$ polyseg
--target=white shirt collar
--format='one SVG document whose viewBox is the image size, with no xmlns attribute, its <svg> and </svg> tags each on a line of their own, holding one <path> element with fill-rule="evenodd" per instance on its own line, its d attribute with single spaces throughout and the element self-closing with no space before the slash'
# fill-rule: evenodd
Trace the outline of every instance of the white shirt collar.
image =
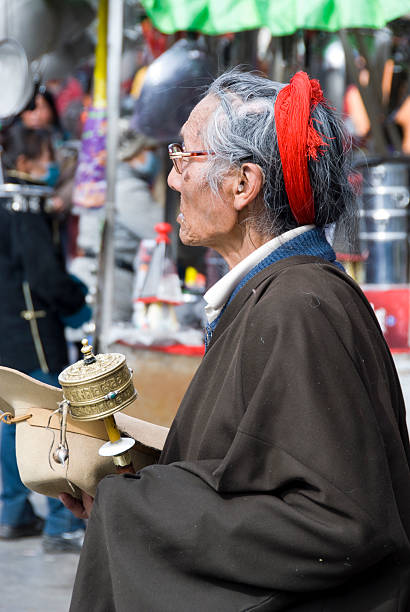
<svg viewBox="0 0 410 612">
<path fill-rule="evenodd" d="M 227 273 L 208 290 L 204 295 L 204 300 L 208 303 L 205 307 L 205 312 L 209 323 L 215 320 L 219 315 L 234 289 L 250 270 L 271 253 L 279 247 L 290 240 L 314 228 L 314 225 L 304 225 L 288 231 L 273 239 L 264 244 L 242 260 Z"/>
</svg>

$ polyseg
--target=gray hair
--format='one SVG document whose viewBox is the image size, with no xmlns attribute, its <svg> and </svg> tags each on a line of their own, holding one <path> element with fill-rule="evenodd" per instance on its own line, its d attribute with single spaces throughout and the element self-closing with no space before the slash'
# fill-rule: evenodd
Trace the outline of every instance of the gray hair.
<svg viewBox="0 0 410 612">
<path fill-rule="evenodd" d="M 234 69 L 218 77 L 208 89 L 207 94 L 218 98 L 220 103 L 213 112 L 204 135 L 205 148 L 214 152 L 214 156 L 208 158 L 207 179 L 213 192 L 217 193 L 223 180 L 233 169 L 238 168 L 246 161 L 258 164 L 263 171 L 266 179 L 261 194 L 264 203 L 263 212 L 252 220 L 255 230 L 264 235 L 275 236 L 299 225 L 292 214 L 286 192 L 276 134 L 274 107 L 277 95 L 284 85 L 255 74 Z M 350 140 L 341 120 L 332 109 L 325 104 L 319 103 L 312 114 L 327 145 L 317 160 L 308 160 L 308 168 L 315 206 L 315 225 L 323 227 L 343 218 L 351 216 L 354 200 L 354 192 L 349 181 L 351 168 L 348 153 L 350 149 Z"/>
</svg>

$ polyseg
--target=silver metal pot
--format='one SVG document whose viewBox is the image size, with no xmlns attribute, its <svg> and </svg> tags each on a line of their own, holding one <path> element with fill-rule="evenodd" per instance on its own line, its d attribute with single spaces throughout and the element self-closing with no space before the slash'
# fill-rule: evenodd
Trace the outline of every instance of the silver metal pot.
<svg viewBox="0 0 410 612">
<path fill-rule="evenodd" d="M 360 232 L 362 236 L 369 234 L 378 233 L 381 238 L 383 234 L 389 234 L 394 233 L 407 234 L 408 228 L 408 213 L 407 209 L 383 209 L 370 210 L 360 210 Z"/>
<path fill-rule="evenodd" d="M 0 41 L 0 90 L 2 93 L 0 97 L 0 120 L 5 120 L 13 117 L 20 113 L 27 105 L 33 94 L 34 86 L 33 80 L 28 60 L 24 49 L 20 43 L 13 39 L 4 39 Z"/>
<path fill-rule="evenodd" d="M 180 138 L 179 131 L 188 117 L 191 110 L 200 99 L 206 87 L 211 81 L 212 68 L 211 60 L 198 41 L 185 39 L 181 39 L 175 43 L 166 51 L 152 62 L 148 68 L 140 95 L 137 99 L 132 123 L 135 130 L 164 143 L 176 141 Z"/>
<path fill-rule="evenodd" d="M 24 48 L 29 61 L 30 61 L 51 50 L 51 46 L 55 36 L 56 22 L 55 12 L 51 3 L 46 0 L 0 0 L 0 38 L 12 38 L 18 41 Z"/>
<path fill-rule="evenodd" d="M 8 37 L 18 40 L 25 50 L 29 61 L 39 58 L 43 54 L 52 52 L 66 43 L 77 38 L 92 21 L 95 16 L 95 8 L 86 0 L 77 0 L 73 2 L 58 0 L 0 0 L 0 39 Z"/>
<path fill-rule="evenodd" d="M 397 158 L 370 160 L 360 168 L 363 178 L 363 187 L 360 202 L 360 226 L 359 235 L 361 251 L 368 254 L 364 270 L 364 282 L 378 284 L 398 284 L 407 283 L 409 279 L 409 243 L 408 239 L 409 223 L 409 193 L 410 159 L 402 156 Z"/>
</svg>

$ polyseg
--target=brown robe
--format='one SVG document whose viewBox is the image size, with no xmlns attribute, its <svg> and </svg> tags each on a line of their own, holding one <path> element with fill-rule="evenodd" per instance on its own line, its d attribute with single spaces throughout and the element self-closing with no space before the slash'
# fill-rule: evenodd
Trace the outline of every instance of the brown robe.
<svg viewBox="0 0 410 612">
<path fill-rule="evenodd" d="M 78 570 L 71 607 L 71 612 L 237 612 L 241 611 L 344 612 L 410 612 L 410 455 L 403 400 L 394 364 L 371 307 L 356 284 L 333 265 L 315 257 L 297 256 L 278 261 L 256 275 L 242 288 L 222 315 L 206 354 L 184 398 L 169 435 L 159 465 L 148 467 L 136 475 L 108 476 L 99 485 Z"/>
</svg>

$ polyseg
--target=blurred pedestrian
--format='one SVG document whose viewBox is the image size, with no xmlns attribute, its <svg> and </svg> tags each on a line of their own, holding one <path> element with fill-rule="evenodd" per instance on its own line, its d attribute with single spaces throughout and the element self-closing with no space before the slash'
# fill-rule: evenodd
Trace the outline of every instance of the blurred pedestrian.
<svg viewBox="0 0 410 612">
<path fill-rule="evenodd" d="M 64 132 L 60 120 L 53 94 L 44 87 L 40 87 L 39 91 L 36 94 L 31 108 L 30 108 L 21 113 L 21 121 L 25 127 L 33 130 L 42 129 L 49 129 L 54 140 L 62 140 L 64 137 Z"/>
<path fill-rule="evenodd" d="M 10 198 L 0 198 L 0 274 L 2 281 L 0 289 L 0 365 L 17 369 L 41 381 L 58 386 L 58 374 L 68 364 L 67 349 L 64 333 L 64 325 L 79 326 L 89 318 L 90 312 L 85 303 L 86 287 L 66 272 L 61 251 L 45 208 L 44 198 L 26 197 L 18 194 Z M 15 425 L 2 424 L 0 461 L 2 475 L 0 539 L 12 539 L 43 534 L 43 548 L 47 552 L 80 550 L 84 525 L 81 520 L 75 519 L 55 498 L 48 498 L 48 513 L 44 521 L 36 515 L 29 498 L 29 490 L 22 484 L 18 471 L 15 452 Z M 6 180 L 21 185 L 44 185 L 53 157 L 50 134 L 42 129 L 31 130 L 16 124 L 3 139 Z"/>
<path fill-rule="evenodd" d="M 55 194 L 49 201 L 49 205 L 58 217 L 60 224 L 60 230 L 66 259 L 70 257 L 75 249 L 74 244 L 76 237 L 76 218 L 71 215 L 74 180 L 78 157 L 78 147 L 68 139 L 69 135 L 63 127 L 54 95 L 46 87 L 41 86 L 32 103 L 33 108 L 25 110 L 20 117 L 21 123 L 26 127 L 33 130 L 47 130 L 50 135 L 54 154 L 52 163 L 49 168 L 49 173 L 44 179 L 47 184 L 55 187 Z"/>
<path fill-rule="evenodd" d="M 114 303 L 113 318 L 114 322 L 130 322 L 133 310 L 132 298 L 134 275 L 134 261 L 141 239 L 156 238 L 154 226 L 163 219 L 163 207 L 153 198 L 152 187 L 159 170 L 159 160 L 156 152 L 157 142 L 130 129 L 126 119 L 121 119 L 116 188 L 116 211 L 114 227 L 115 270 L 114 287 Z M 70 270 L 89 284 L 96 281 L 96 260 L 100 247 L 101 230 L 105 213 L 104 209 L 94 210 L 85 210 L 80 216 L 78 241 L 80 248 L 80 257 L 74 259 L 70 266 Z"/>
<path fill-rule="evenodd" d="M 157 144 L 153 139 L 137 133 L 128 127 L 128 121 L 124 119 L 121 125 L 121 129 L 118 158 L 116 192 L 116 216 L 114 228 L 115 261 L 114 308 L 113 317 L 114 321 L 130 321 L 133 309 L 132 298 L 134 275 L 133 265 L 141 240 L 156 238 L 155 225 L 163 220 L 163 207 L 153 198 L 152 187 L 159 170 L 159 160 L 156 152 Z"/>
</svg>

